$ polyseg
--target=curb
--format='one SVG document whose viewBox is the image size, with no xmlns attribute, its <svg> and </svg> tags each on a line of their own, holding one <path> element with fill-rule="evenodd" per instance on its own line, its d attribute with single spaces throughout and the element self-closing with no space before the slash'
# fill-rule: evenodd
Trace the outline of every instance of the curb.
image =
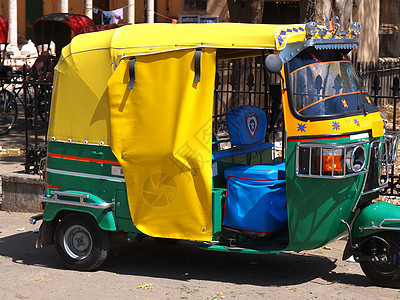
<svg viewBox="0 0 400 300">
<path fill-rule="evenodd" d="M 21 173 L 8 173 L 2 175 L 2 189 L 3 193 L 1 210 L 5 211 L 16 212 L 38 212 L 39 210 L 38 203 L 39 205 L 39 195 L 43 193 L 44 185 L 43 181 L 39 175 L 33 175 Z"/>
</svg>

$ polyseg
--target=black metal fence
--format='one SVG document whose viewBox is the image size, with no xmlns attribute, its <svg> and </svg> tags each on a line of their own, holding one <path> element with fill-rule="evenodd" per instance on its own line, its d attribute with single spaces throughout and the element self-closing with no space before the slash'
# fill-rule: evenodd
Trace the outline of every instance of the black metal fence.
<svg viewBox="0 0 400 300">
<path fill-rule="evenodd" d="M 362 77 L 364 87 L 369 93 L 372 98 L 379 109 L 384 120 L 386 129 L 395 131 L 399 129 L 398 119 L 400 107 L 398 101 L 400 88 L 399 84 L 400 70 L 400 62 L 396 61 L 385 61 L 387 62 L 367 63 L 355 63 L 356 68 Z M 399 196 L 400 192 L 400 163 L 398 161 L 389 171 L 389 187 L 381 192 L 383 194 L 393 196 Z"/>
<path fill-rule="evenodd" d="M 41 168 L 47 153 L 47 132 L 49 117 L 52 88 L 52 80 L 47 80 L 46 71 L 46 66 L 44 66 L 43 71 L 38 73 L 35 68 L 28 70 L 25 66 L 22 73 L 23 80 L 22 85 L 23 94 L 19 96 L 23 98 L 25 121 L 25 130 L 26 158 L 25 169 L 26 173 L 31 173 L 38 174 Z"/>
<path fill-rule="evenodd" d="M 241 105 L 254 105 L 263 109 L 266 113 L 269 126 L 267 131 L 270 142 L 282 141 L 283 127 L 279 125 L 278 119 L 282 117 L 281 97 L 280 80 L 278 76 L 269 74 L 263 67 L 263 56 L 258 57 L 221 61 L 217 64 L 215 87 L 213 125 L 214 136 L 218 139 L 228 137 L 226 121 L 226 113 L 234 107 Z"/>
</svg>

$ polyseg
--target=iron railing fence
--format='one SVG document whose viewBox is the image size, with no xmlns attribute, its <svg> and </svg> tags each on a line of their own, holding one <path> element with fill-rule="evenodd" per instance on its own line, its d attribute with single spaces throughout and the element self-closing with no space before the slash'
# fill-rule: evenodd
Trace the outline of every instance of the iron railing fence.
<svg viewBox="0 0 400 300">
<path fill-rule="evenodd" d="M 46 80 L 46 66 L 44 66 L 42 76 L 38 76 L 37 70 L 33 69 L 29 71 L 25 66 L 23 69 L 23 97 L 25 121 L 25 152 L 25 169 L 26 173 L 31 173 L 38 174 L 43 167 L 44 159 L 46 158 L 47 150 L 47 133 L 49 118 L 52 89 L 52 80 Z"/>
<path fill-rule="evenodd" d="M 268 138 L 269 142 L 282 142 L 283 128 L 277 120 L 282 117 L 281 111 L 282 111 L 281 101 L 280 80 L 278 76 L 269 74 L 265 69 L 263 65 L 263 56 L 249 58 L 221 61 L 218 62 L 216 75 L 214 97 L 213 128 L 214 138 L 221 139 L 228 138 L 228 134 L 226 120 L 226 114 L 234 107 L 242 105 L 253 105 L 262 108 L 266 113 L 269 126 L 267 130 Z"/>
<path fill-rule="evenodd" d="M 355 67 L 361 76 L 365 90 L 368 91 L 372 99 L 379 109 L 384 120 L 386 129 L 395 131 L 400 129 L 398 118 L 400 108 L 398 104 L 400 87 L 399 88 L 400 66 L 400 61 L 384 61 L 386 62 L 368 63 L 355 63 Z M 389 185 L 387 189 L 381 191 L 381 194 L 389 196 L 400 196 L 400 159 L 393 165 L 383 179 L 387 176 L 389 177 Z"/>
</svg>

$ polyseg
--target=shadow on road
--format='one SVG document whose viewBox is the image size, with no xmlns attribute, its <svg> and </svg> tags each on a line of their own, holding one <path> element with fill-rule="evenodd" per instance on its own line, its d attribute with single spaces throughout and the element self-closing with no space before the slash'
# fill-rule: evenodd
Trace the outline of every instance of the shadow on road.
<svg viewBox="0 0 400 300">
<path fill-rule="evenodd" d="M 21 264 L 43 266 L 51 268 L 63 269 L 63 265 L 57 260 L 56 253 L 54 247 L 48 247 L 40 249 L 35 249 L 35 242 L 37 235 L 29 231 L 1 238 L 0 239 L 0 256 L 6 257 L 10 257 L 13 262 Z"/>
<path fill-rule="evenodd" d="M 326 257 L 308 254 L 282 253 L 278 255 L 255 255 L 215 252 L 200 250 L 195 242 L 180 241 L 174 244 L 160 242 L 150 238 L 146 238 L 129 246 L 125 246 L 112 251 L 100 270 L 125 275 L 133 275 L 160 278 L 165 278 L 184 281 L 193 279 L 241 284 L 248 284 L 262 286 L 287 286 L 299 284 L 311 281 L 317 278 L 321 278 L 328 283 L 321 284 L 341 283 L 358 286 L 369 286 L 367 279 L 361 275 L 335 272 L 336 262 Z M 0 255 L 12 258 L 13 262 L 21 264 L 40 266 L 56 269 L 64 268 L 58 260 L 53 246 L 35 250 L 34 245 L 36 235 L 31 232 L 25 232 L 0 239 Z"/>
</svg>

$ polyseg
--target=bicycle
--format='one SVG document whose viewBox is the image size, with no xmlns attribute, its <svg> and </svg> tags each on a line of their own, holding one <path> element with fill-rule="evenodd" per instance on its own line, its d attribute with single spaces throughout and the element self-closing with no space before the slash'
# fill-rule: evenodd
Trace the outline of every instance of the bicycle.
<svg viewBox="0 0 400 300">
<path fill-rule="evenodd" d="M 35 128 L 39 117 L 47 127 L 47 120 L 48 108 L 46 104 L 50 96 L 47 94 L 49 93 L 48 89 L 39 88 L 35 87 L 36 81 L 26 80 L 26 75 L 22 75 L 27 71 L 10 73 L 9 71 L 5 77 L 0 77 L 1 86 L 0 89 L 0 136 L 8 134 L 15 124 L 18 117 L 18 101 L 24 109 L 25 116 L 31 123 Z M 26 99 L 24 98 L 23 93 L 26 93 Z M 1 67 L 0 69 L 0 76 L 1 74 Z"/>
<path fill-rule="evenodd" d="M 18 97 L 13 93 L 6 89 L 9 87 L 12 81 L 11 68 L 3 65 L 0 69 L 0 80 L 1 84 L 0 91 L 0 136 L 8 133 L 12 128 L 15 124 L 18 117 L 18 112 L 17 99 Z"/>
</svg>

